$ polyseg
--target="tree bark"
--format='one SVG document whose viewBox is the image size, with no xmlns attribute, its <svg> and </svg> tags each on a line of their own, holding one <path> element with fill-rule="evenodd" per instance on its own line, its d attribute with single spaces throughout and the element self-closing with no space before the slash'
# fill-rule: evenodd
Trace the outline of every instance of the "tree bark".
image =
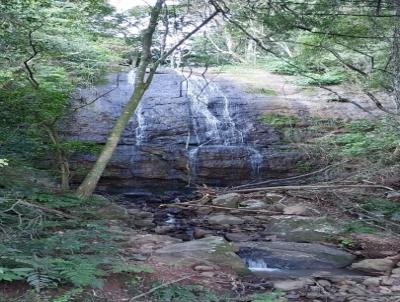
<svg viewBox="0 0 400 302">
<path fill-rule="evenodd" d="M 102 151 L 97 161 L 91 170 L 77 190 L 78 196 L 83 199 L 89 198 L 93 193 L 101 176 L 105 169 L 120 139 L 122 133 L 133 114 L 137 106 L 149 85 L 145 82 L 146 70 L 150 63 L 151 59 L 151 48 L 153 40 L 153 35 L 157 26 L 160 13 L 165 0 L 158 0 L 152 9 L 149 24 L 143 35 L 143 46 L 141 56 L 141 61 L 136 73 L 134 88 L 134 92 L 112 130 Z"/>
</svg>

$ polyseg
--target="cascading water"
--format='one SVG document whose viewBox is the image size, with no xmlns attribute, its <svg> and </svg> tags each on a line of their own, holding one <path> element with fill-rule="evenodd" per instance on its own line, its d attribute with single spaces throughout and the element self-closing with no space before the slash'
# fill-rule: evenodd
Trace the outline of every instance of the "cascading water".
<svg viewBox="0 0 400 302">
<path fill-rule="evenodd" d="M 257 178 L 260 172 L 260 168 L 263 161 L 263 156 L 254 146 L 250 145 L 245 141 L 250 127 L 238 127 L 231 113 L 231 103 L 229 99 L 217 85 L 203 77 L 191 74 L 186 79 L 187 95 L 190 99 L 189 103 L 191 116 L 192 130 L 189 135 L 194 135 L 196 139 L 196 145 L 190 148 L 188 143 L 187 150 L 191 179 L 195 179 L 197 171 L 198 157 L 202 147 L 206 146 L 216 148 L 223 152 L 227 150 L 232 153 L 237 146 L 237 152 L 236 156 L 240 156 L 244 148 L 248 154 L 246 160 L 250 163 L 253 178 Z M 190 142 L 190 136 L 187 141 Z"/>
</svg>

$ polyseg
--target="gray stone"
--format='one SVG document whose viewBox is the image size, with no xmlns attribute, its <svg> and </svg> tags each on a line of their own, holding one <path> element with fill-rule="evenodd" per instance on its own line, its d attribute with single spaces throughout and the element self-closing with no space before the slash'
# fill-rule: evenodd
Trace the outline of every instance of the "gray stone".
<svg viewBox="0 0 400 302">
<path fill-rule="evenodd" d="M 212 236 L 201 239 L 169 245 L 156 251 L 155 252 L 152 258 L 163 263 L 174 266 L 192 266 L 196 265 L 216 266 L 229 268 L 238 273 L 248 273 L 248 270 L 240 258 L 235 254 L 231 245 L 221 237 Z"/>
<path fill-rule="evenodd" d="M 232 208 L 237 208 L 239 203 L 240 202 L 242 198 L 240 194 L 236 193 L 229 193 L 227 194 L 221 195 L 213 199 L 212 202 L 213 205 L 218 206 Z"/>
<path fill-rule="evenodd" d="M 394 192 L 390 192 L 386 194 L 386 198 L 392 201 L 400 201 L 400 192 L 396 191 Z"/>
<path fill-rule="evenodd" d="M 397 268 L 393 269 L 391 273 L 394 275 L 400 275 L 400 268 Z"/>
<path fill-rule="evenodd" d="M 372 278 L 368 278 L 363 281 L 363 284 L 367 286 L 373 286 L 375 287 L 380 285 L 381 279 L 380 277 L 370 277 Z"/>
<path fill-rule="evenodd" d="M 310 212 L 310 210 L 306 207 L 302 205 L 296 205 L 292 206 L 288 206 L 283 209 L 283 214 L 286 215 L 298 215 L 303 216 L 308 215 Z"/>
<path fill-rule="evenodd" d="M 283 280 L 279 281 L 275 281 L 272 286 L 276 289 L 284 291 L 288 291 L 297 290 L 301 289 L 307 286 L 307 283 L 303 280 Z"/>
<path fill-rule="evenodd" d="M 243 224 L 244 222 L 244 220 L 238 217 L 232 215 L 224 214 L 217 214 L 208 217 L 208 221 L 210 224 L 225 225 L 236 225 Z"/>
<path fill-rule="evenodd" d="M 286 215 L 277 215 L 269 217 L 268 221 L 264 224 L 265 228 L 263 235 L 275 235 L 279 238 L 289 241 L 306 242 L 321 241 L 325 240 L 328 236 L 332 236 L 334 234 L 338 234 L 344 231 L 344 222 L 336 219 L 325 217 L 310 217 Z"/>
<path fill-rule="evenodd" d="M 366 259 L 352 264 L 351 268 L 355 270 L 361 271 L 370 274 L 375 275 L 379 275 L 384 274 L 390 272 L 394 265 L 394 263 L 392 260 L 384 258 L 385 259 Z"/>
<path fill-rule="evenodd" d="M 248 209 L 252 209 L 256 210 L 259 209 L 263 209 L 268 208 L 268 204 L 265 201 L 253 199 L 250 199 L 240 202 L 240 206 L 245 208 Z"/>
<path fill-rule="evenodd" d="M 311 243 L 277 242 L 239 242 L 235 244 L 242 258 L 261 259 L 271 268 L 288 269 L 308 269 L 312 270 L 342 268 L 347 266 L 352 263 L 355 258 L 353 255 L 340 249 L 326 246 L 321 244 Z"/>
</svg>

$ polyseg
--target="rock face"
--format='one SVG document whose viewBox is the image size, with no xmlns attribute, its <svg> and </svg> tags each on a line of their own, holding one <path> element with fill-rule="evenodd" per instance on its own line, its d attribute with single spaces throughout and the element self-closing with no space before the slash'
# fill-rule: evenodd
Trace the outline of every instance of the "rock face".
<svg viewBox="0 0 400 302">
<path fill-rule="evenodd" d="M 156 251 L 154 255 L 158 262 L 163 262 L 173 266 L 193 266 L 204 265 L 208 266 L 213 265 L 230 268 L 238 273 L 245 273 L 249 271 L 239 257 L 235 254 L 231 245 L 221 237 L 211 236 L 202 239 L 169 245 Z"/>
<path fill-rule="evenodd" d="M 258 122 L 258 117 L 265 108 L 265 99 L 259 96 L 253 96 L 242 92 L 231 84 L 221 80 L 210 82 L 202 77 L 193 75 L 186 81 L 183 75 L 173 71 L 166 71 L 155 76 L 152 86 L 144 97 L 123 133 L 121 140 L 102 179 L 101 185 L 130 186 L 139 180 L 143 182 L 155 180 L 169 182 L 173 181 L 219 185 L 238 184 L 259 178 L 271 178 L 284 177 L 289 175 L 300 155 L 286 145 L 281 143 L 276 132 L 272 127 Z M 89 106 L 82 109 L 64 125 L 64 134 L 68 139 L 95 142 L 99 144 L 105 144 L 107 135 L 132 93 L 134 78 L 134 72 L 126 72 L 108 76 L 106 84 L 79 90 L 75 97 L 77 103 L 92 101 L 101 95 L 106 94 Z M 92 155 L 79 155 L 75 159 L 72 165 L 81 169 L 90 165 L 96 158 Z"/>
<path fill-rule="evenodd" d="M 213 215 L 209 216 L 208 221 L 210 224 L 225 225 L 236 225 L 243 224 L 244 222 L 244 220 L 238 217 L 232 215 L 224 214 L 215 214 L 217 215 Z"/>
<path fill-rule="evenodd" d="M 279 269 L 294 270 L 303 269 L 307 270 L 343 268 L 351 264 L 355 257 L 351 254 L 339 249 L 326 246 L 320 244 L 284 242 L 244 242 L 242 243 L 236 243 L 235 246 L 240 250 L 239 255 L 249 263 L 263 263 L 267 267 L 273 269 Z"/>
</svg>

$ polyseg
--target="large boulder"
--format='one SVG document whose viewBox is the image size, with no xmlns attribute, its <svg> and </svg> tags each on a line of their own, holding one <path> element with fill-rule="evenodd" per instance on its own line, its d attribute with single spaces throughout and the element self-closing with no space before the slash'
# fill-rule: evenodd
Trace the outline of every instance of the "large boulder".
<svg viewBox="0 0 400 302">
<path fill-rule="evenodd" d="M 212 200 L 212 204 L 216 206 L 226 207 L 231 208 L 237 208 L 239 203 L 241 200 L 241 195 L 237 193 L 227 193 L 229 194 L 224 194 L 217 197 Z"/>
<path fill-rule="evenodd" d="M 248 262 L 255 262 L 260 261 L 266 264 L 267 267 L 274 269 L 284 269 L 291 270 L 308 269 L 312 270 L 317 269 L 329 269 L 342 268 L 351 264 L 355 258 L 355 256 L 340 249 L 323 245 L 322 244 L 310 243 L 280 242 L 242 242 L 234 244 L 239 251 L 239 255 Z"/>
<path fill-rule="evenodd" d="M 340 220 L 326 217 L 312 217 L 288 215 L 276 215 L 268 218 L 265 224 L 265 230 L 263 231 L 263 235 L 271 236 L 272 235 L 284 240 L 299 242 L 307 242 L 324 241 L 327 237 L 335 234 L 339 234 L 344 231 L 344 222 Z"/>
<path fill-rule="evenodd" d="M 352 264 L 351 268 L 360 271 L 373 275 L 379 275 L 389 273 L 392 269 L 394 265 L 394 264 L 393 260 L 385 258 L 381 259 L 366 259 L 353 264 Z"/>
<path fill-rule="evenodd" d="M 205 238 L 186 242 L 169 245 L 155 251 L 155 252 L 152 258 L 155 261 L 167 264 L 173 266 L 193 266 L 204 265 L 209 266 L 216 265 L 216 266 L 229 268 L 238 273 L 245 273 L 249 272 L 245 265 L 242 261 L 239 256 L 234 253 L 232 245 L 220 237 L 214 236 L 210 236 Z"/>
</svg>

